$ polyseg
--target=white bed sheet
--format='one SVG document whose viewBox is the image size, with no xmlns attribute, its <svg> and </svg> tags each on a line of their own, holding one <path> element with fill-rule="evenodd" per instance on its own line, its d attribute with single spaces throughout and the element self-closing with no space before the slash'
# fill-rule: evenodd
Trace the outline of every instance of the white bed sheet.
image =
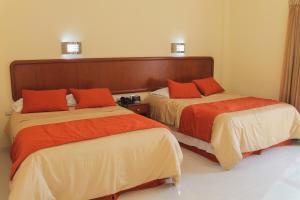
<svg viewBox="0 0 300 200">
<path fill-rule="evenodd" d="M 170 129 L 172 133 L 176 138 L 179 142 L 187 145 L 195 147 L 201 150 L 203 150 L 211 154 L 214 154 L 214 152 L 213 148 L 211 144 L 204 141 L 187 135 L 180 132 L 173 127 L 169 126 Z"/>
</svg>

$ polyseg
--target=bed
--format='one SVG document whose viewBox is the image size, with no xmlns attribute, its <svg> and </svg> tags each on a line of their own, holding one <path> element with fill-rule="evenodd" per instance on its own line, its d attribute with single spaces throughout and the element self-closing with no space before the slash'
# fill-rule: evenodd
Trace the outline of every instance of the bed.
<svg viewBox="0 0 300 200">
<path fill-rule="evenodd" d="M 27 157 L 22 163 L 14 175 L 11 182 L 11 188 L 10 199 L 92 199 L 98 197 L 103 197 L 123 191 L 151 181 L 168 178 L 172 178 L 175 184 L 179 181 L 180 175 L 180 165 L 182 158 L 181 150 L 175 138 L 169 133 L 168 129 L 161 128 L 148 129 L 133 131 L 107 137 L 104 137 L 57 146 L 40 150 Z M 13 113 L 10 122 L 10 134 L 12 141 L 22 129 L 33 126 L 85 119 L 102 118 L 110 116 L 123 116 L 132 113 L 126 109 L 117 106 L 112 107 L 76 110 L 60 112 L 25 114 Z"/>
<path fill-rule="evenodd" d="M 105 198 L 115 199 L 119 193 L 156 185 L 166 178 L 171 178 L 175 184 L 179 181 L 181 175 L 180 166 L 182 159 L 181 149 L 177 141 L 167 128 L 158 126 L 134 131 L 128 131 L 104 137 L 89 139 L 40 149 L 24 157 L 17 165 L 13 162 L 10 185 L 11 190 L 9 199 L 85 199 Z M 14 61 L 11 65 L 12 97 L 16 101 L 22 98 L 22 90 L 51 90 L 65 88 L 109 88 L 113 94 L 119 94 L 133 92 L 151 91 L 164 85 L 164 79 L 168 76 L 177 76 L 173 71 L 180 72 L 182 80 L 192 77 L 200 77 L 210 72 L 212 68 L 206 68 L 214 61 L 208 57 L 198 57 L 176 58 L 164 57 L 162 58 L 115 58 L 93 59 L 47 60 Z M 46 135 L 49 127 L 54 127 L 58 124 L 66 126 L 76 122 L 109 119 L 109 123 L 114 123 L 115 119 L 123 118 L 123 129 L 131 124 L 124 122 L 130 116 L 145 122 L 150 120 L 137 115 L 119 106 L 110 107 L 52 112 L 44 112 L 28 114 L 13 113 L 6 129 L 14 144 L 22 133 L 33 133 L 36 127 Z M 11 153 L 14 162 L 15 156 L 25 152 L 13 147 Z M 34 148 L 44 142 L 35 141 L 30 147 Z M 185 73 L 185 68 L 189 68 L 191 73 Z M 16 142 L 22 147 L 24 142 Z M 33 138 L 26 136 L 29 141 Z"/>
<path fill-rule="evenodd" d="M 214 161 L 219 162 L 224 169 L 232 169 L 242 159 L 254 153 L 259 154 L 262 150 L 273 146 L 286 145 L 291 143 L 291 139 L 300 139 L 300 117 L 298 112 L 293 106 L 283 103 L 271 100 L 255 98 L 256 101 L 264 101 L 271 102 L 271 104 L 259 107 L 233 112 L 229 112 L 218 115 L 212 122 L 209 139 L 198 135 L 194 135 L 185 129 L 182 131 L 181 123 L 183 123 L 182 116 L 185 111 L 193 106 L 205 105 L 209 106 L 221 102 L 225 102 L 241 100 L 251 98 L 226 92 L 222 92 L 208 96 L 202 96 L 201 98 L 181 99 L 172 99 L 167 97 L 154 94 L 150 95 L 147 100 L 151 106 L 151 117 L 156 120 L 168 125 L 173 131 L 173 133 L 183 146 L 204 156 Z M 188 128 L 193 129 L 201 123 L 198 118 L 190 118 L 185 123 Z M 212 111 L 207 110 L 207 112 L 199 113 L 203 117 L 199 119 L 205 120 L 205 115 L 210 115 Z M 193 116 L 195 111 L 188 114 Z"/>
</svg>

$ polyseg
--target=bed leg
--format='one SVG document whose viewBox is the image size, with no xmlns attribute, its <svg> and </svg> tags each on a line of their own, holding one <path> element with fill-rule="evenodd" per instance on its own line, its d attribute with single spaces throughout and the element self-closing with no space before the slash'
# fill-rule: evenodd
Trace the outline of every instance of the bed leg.
<svg viewBox="0 0 300 200">
<path fill-rule="evenodd" d="M 171 185 L 176 186 L 177 185 L 179 181 L 178 177 L 171 177 L 173 178 L 168 178 L 166 181 L 167 184 L 173 184 Z"/>
<path fill-rule="evenodd" d="M 261 155 L 262 154 L 262 150 L 259 150 L 254 153 L 257 155 Z"/>
</svg>

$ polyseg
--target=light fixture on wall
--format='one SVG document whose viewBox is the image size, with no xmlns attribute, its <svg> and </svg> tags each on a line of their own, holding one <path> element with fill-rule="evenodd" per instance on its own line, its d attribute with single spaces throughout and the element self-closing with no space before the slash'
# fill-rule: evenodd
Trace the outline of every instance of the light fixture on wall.
<svg viewBox="0 0 300 200">
<path fill-rule="evenodd" d="M 174 54 L 184 54 L 185 52 L 185 43 L 171 43 L 171 53 Z"/>
<path fill-rule="evenodd" d="M 61 42 L 61 47 L 63 56 L 64 55 L 77 54 L 81 54 L 82 50 L 81 46 L 81 42 Z"/>
</svg>

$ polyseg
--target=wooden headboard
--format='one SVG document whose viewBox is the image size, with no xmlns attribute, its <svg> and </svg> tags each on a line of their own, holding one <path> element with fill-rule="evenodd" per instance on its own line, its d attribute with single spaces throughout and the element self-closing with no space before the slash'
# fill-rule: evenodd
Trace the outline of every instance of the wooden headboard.
<svg viewBox="0 0 300 200">
<path fill-rule="evenodd" d="M 11 73 L 12 94 L 14 101 L 22 97 L 22 89 L 44 90 L 47 89 L 73 88 L 84 88 L 107 87 L 115 94 L 135 92 L 152 91 L 166 86 L 166 79 L 172 79 L 181 82 L 188 82 L 195 79 L 213 76 L 213 58 L 209 57 L 142 57 L 140 58 L 102 58 L 74 59 L 66 60 L 62 59 L 54 60 L 35 60 L 13 61 L 10 67 Z"/>
</svg>

